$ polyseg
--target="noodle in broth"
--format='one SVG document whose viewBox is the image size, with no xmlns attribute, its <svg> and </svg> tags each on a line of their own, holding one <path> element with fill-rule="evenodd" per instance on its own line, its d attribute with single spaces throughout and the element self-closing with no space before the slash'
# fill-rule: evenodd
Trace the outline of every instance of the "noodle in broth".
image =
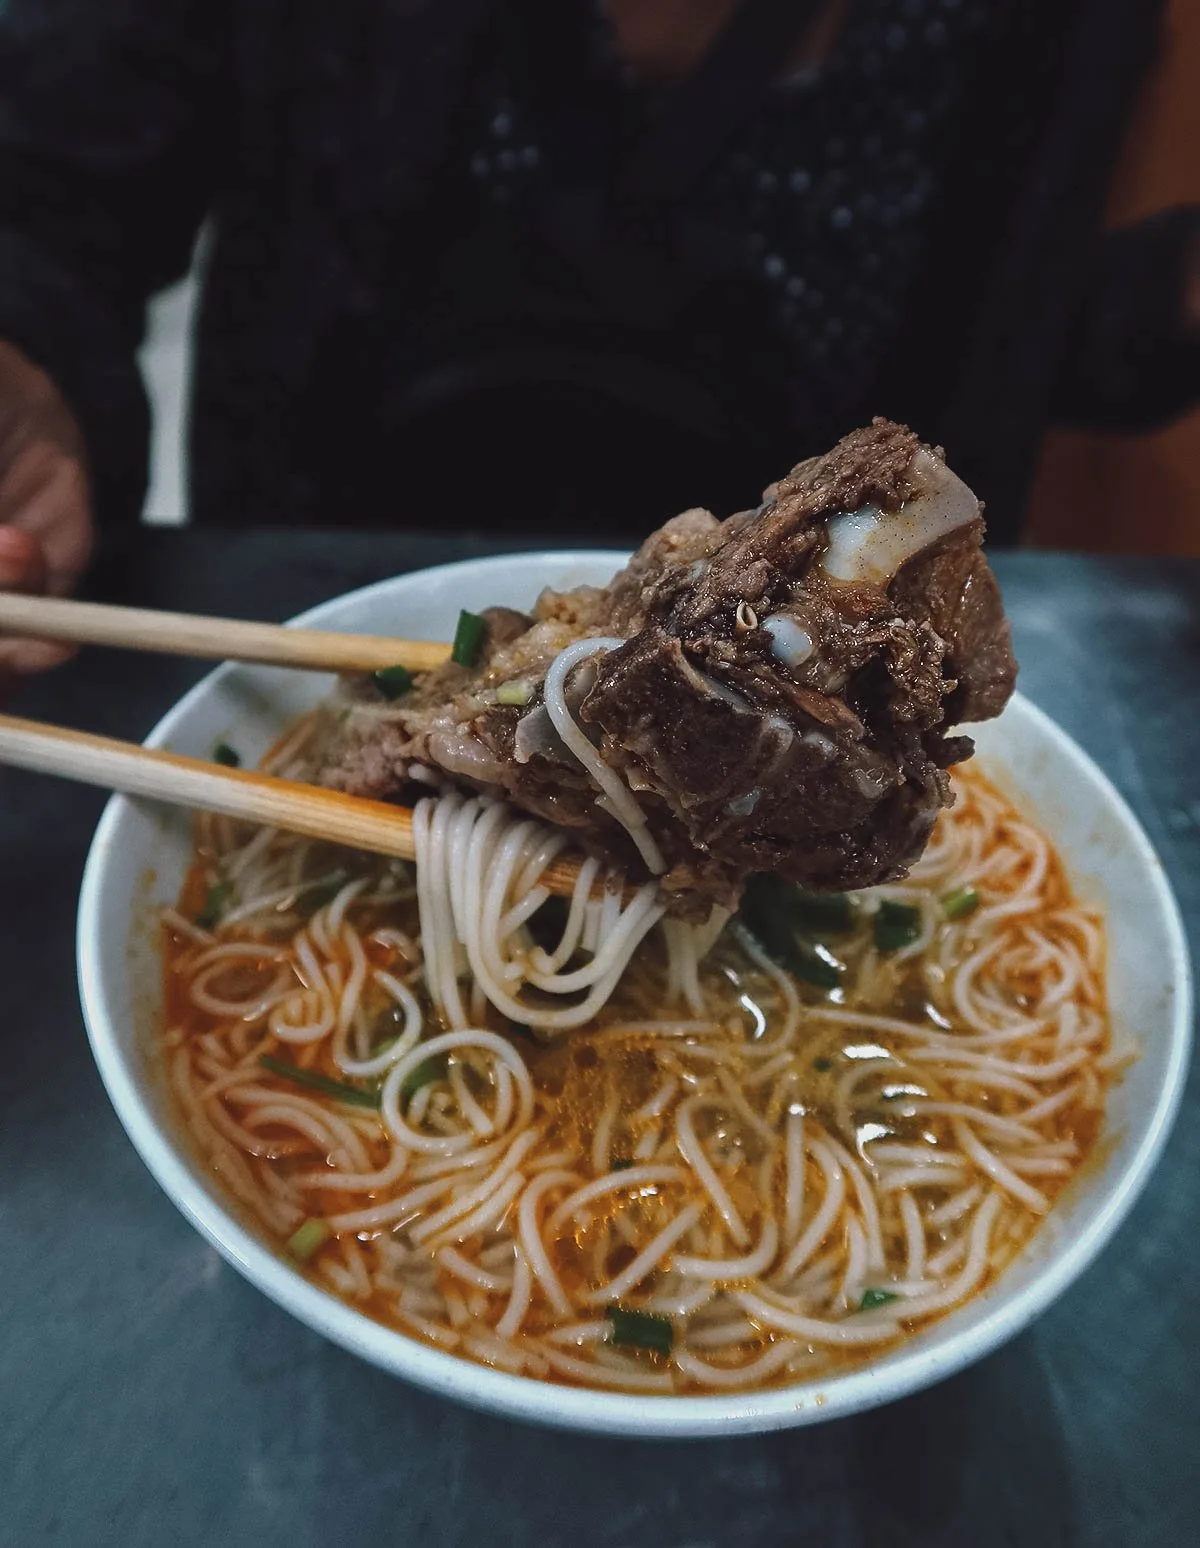
<svg viewBox="0 0 1200 1548">
<path fill-rule="evenodd" d="M 843 968 L 836 989 L 820 988 L 784 970 L 739 919 L 695 927 L 664 919 L 652 888 L 588 900 L 598 873 L 594 861 L 549 931 L 537 878 L 564 838 L 500 805 L 435 791 L 418 808 L 419 867 L 376 860 L 214 818 L 202 819 L 196 864 L 178 908 L 167 913 L 167 1062 L 182 1116 L 211 1169 L 268 1236 L 326 1287 L 377 1319 L 477 1362 L 539 1378 L 644 1394 L 703 1393 L 784 1383 L 861 1363 L 979 1291 L 1018 1254 L 1096 1141 L 1112 1064 L 1104 997 L 1102 921 L 1073 898 L 1049 842 L 973 769 L 954 774 L 957 796 L 908 881 L 860 895 L 849 930 L 827 944 Z M 879 935 L 876 914 L 899 902 L 911 927 L 902 942 Z M 286 773 L 302 751 L 303 726 L 273 760 Z"/>
</svg>

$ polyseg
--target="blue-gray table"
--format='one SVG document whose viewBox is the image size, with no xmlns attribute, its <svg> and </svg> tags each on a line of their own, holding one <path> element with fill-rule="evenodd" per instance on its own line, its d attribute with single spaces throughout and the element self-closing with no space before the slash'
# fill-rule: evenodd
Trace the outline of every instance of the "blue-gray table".
<svg viewBox="0 0 1200 1548">
<path fill-rule="evenodd" d="M 917 1397 L 852 1420 L 736 1442 L 634 1443 L 544 1432 L 462 1410 L 371 1369 L 296 1323 L 228 1269 L 161 1195 L 120 1130 L 91 1062 L 74 991 L 73 918 L 82 862 L 103 798 L 83 788 L 3 772 L 0 794 L 0 1544 L 131 1548 L 344 1545 L 713 1548 L 788 1545 L 949 1548 L 1163 1548 L 1200 1543 L 1200 1098 L 1194 1079 L 1165 1158 L 1133 1216 L 1097 1264 L 1035 1327 L 983 1363 Z M 1013 555 L 997 559 L 1015 629 L 1023 687 L 1099 761 L 1130 800 L 1164 859 L 1188 921 L 1195 956 L 1200 920 L 1200 564 Z M 467 536 L 147 533 L 108 559 L 95 583 L 99 595 L 137 604 L 279 619 L 332 595 L 396 572 L 501 548 Z M 191 663 L 93 652 L 23 695 L 24 714 L 137 739 L 203 670 Z"/>
</svg>

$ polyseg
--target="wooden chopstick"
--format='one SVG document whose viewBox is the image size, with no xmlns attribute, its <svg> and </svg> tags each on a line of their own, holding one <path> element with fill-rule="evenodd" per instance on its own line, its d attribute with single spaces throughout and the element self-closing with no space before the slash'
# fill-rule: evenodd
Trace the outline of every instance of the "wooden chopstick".
<svg viewBox="0 0 1200 1548">
<path fill-rule="evenodd" d="M 190 808 L 207 811 L 363 850 L 410 860 L 416 858 L 410 809 L 248 771 L 240 770 L 89 733 L 56 727 L 16 717 L 0 714 L 0 763 Z M 540 880 L 552 891 L 569 895 L 578 876 L 579 857 L 567 855 L 551 863 Z"/>
<path fill-rule="evenodd" d="M 415 672 L 432 669 L 447 660 L 451 647 L 442 643 L 315 631 L 249 621 L 230 620 L 112 606 L 52 598 L 0 593 L 0 631 L 49 640 L 167 653 L 212 660 L 229 660 L 331 672 L 368 672 L 398 665 Z"/>
</svg>

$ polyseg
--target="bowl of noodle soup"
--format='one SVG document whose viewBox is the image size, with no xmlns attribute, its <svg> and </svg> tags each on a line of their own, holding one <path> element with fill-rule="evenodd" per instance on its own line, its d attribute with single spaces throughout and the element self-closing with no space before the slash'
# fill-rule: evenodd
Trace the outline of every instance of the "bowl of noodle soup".
<svg viewBox="0 0 1200 1548">
<path fill-rule="evenodd" d="M 801 959 L 771 949 L 772 902 L 704 930 L 662 919 L 650 896 L 569 899 L 531 943 L 554 836 L 498 806 L 436 788 L 418 809 L 419 867 L 343 855 L 118 796 L 108 804 L 85 873 L 77 930 L 81 992 L 93 1052 L 116 1112 L 151 1172 L 187 1218 L 244 1276 L 307 1325 L 378 1366 L 457 1401 L 535 1422 L 619 1435 L 694 1436 L 765 1430 L 846 1415 L 913 1392 L 981 1357 L 1046 1309 L 1109 1241 L 1153 1170 L 1181 1095 L 1190 1042 L 1190 971 L 1177 907 L 1148 839 L 1111 784 L 1063 732 L 1018 693 L 999 720 L 973 729 L 979 756 L 956 776 L 957 798 L 909 881 L 815 909 Z M 322 605 L 297 621 L 317 628 L 447 639 L 462 607 L 531 606 L 542 587 L 605 583 L 623 554 L 518 554 L 402 576 Z M 162 720 L 147 743 L 202 757 L 231 744 L 244 762 L 303 773 L 303 719 L 334 684 L 321 676 L 230 665 L 211 674 Z"/>
</svg>

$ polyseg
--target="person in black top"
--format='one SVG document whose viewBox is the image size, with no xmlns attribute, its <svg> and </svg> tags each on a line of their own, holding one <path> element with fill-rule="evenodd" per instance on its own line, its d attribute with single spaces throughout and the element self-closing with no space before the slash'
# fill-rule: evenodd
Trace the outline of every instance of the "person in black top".
<svg viewBox="0 0 1200 1548">
<path fill-rule="evenodd" d="M 1166 421 L 1196 400 L 1200 366 L 1200 218 L 1187 208 L 1102 236 L 1103 200 L 1136 88 L 1156 45 L 1162 7 L 1153 0 L 452 0 L 377 0 L 340 8 L 314 0 L 9 0 L 0 12 L 0 584 L 70 589 L 86 560 L 94 524 L 136 520 L 145 484 L 149 417 L 134 358 L 148 295 L 185 271 L 198 228 L 210 217 L 191 422 L 191 509 L 196 522 L 445 525 L 635 537 L 679 508 L 701 503 L 724 515 L 757 502 L 763 484 L 875 413 L 906 421 L 946 452 L 986 502 L 993 542 L 1016 539 L 1040 439 L 1049 421 L 1131 430 Z M 41 666 L 53 652 L 8 642 L 7 660 Z"/>
</svg>

